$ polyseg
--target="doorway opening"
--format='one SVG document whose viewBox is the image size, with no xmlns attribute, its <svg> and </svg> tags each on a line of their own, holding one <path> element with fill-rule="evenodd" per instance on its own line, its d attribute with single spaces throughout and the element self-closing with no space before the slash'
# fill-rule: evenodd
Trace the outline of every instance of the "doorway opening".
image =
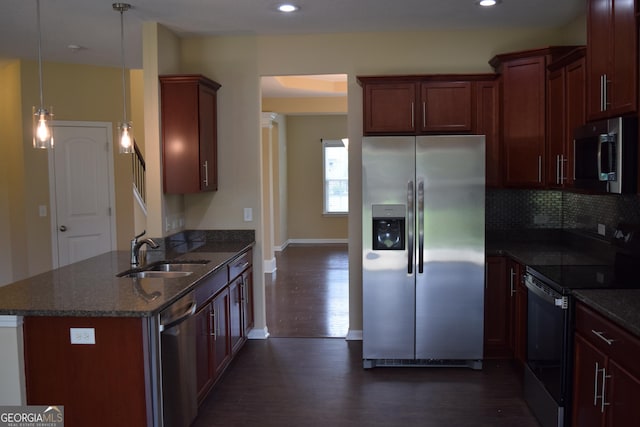
<svg viewBox="0 0 640 427">
<path fill-rule="evenodd" d="M 262 103 L 262 145 L 263 239 L 267 328 L 271 336 L 286 337 L 345 337 L 348 331 L 348 290 L 347 214 L 327 214 L 324 210 L 323 140 L 339 140 L 347 136 L 347 74 L 342 74 L 318 75 L 264 76 L 261 81 Z"/>
</svg>

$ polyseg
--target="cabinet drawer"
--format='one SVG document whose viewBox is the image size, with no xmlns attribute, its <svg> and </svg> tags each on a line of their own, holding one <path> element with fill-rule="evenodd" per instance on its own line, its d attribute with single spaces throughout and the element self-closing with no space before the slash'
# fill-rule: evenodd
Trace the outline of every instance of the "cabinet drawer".
<svg viewBox="0 0 640 427">
<path fill-rule="evenodd" d="M 252 264 L 252 251 L 250 250 L 243 254 L 228 264 L 228 278 L 230 282 L 238 276 Z"/>
<path fill-rule="evenodd" d="M 198 308 L 209 301 L 211 298 L 227 285 L 227 271 L 223 268 L 202 279 L 200 284 L 195 291 L 196 299 Z"/>
<path fill-rule="evenodd" d="M 640 363 L 638 363 L 638 355 L 640 355 L 640 339 L 601 315 L 580 303 L 576 305 L 576 330 L 597 348 L 607 354 L 610 358 L 614 359 L 622 366 L 638 375 L 640 372 Z"/>
</svg>

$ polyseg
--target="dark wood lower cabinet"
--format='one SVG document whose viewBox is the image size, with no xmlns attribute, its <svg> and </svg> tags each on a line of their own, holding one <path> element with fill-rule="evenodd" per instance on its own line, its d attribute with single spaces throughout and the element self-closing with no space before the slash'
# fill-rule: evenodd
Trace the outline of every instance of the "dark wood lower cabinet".
<svg viewBox="0 0 640 427">
<path fill-rule="evenodd" d="M 484 357 L 488 359 L 497 359 L 512 358 L 509 339 L 510 335 L 510 313 L 511 307 L 509 289 L 505 274 L 506 258 L 499 256 L 497 257 L 487 257 L 486 266 L 486 277 L 484 301 Z"/>
<path fill-rule="evenodd" d="M 224 371 L 231 358 L 230 343 L 230 331 L 229 288 L 225 289 L 200 308 L 196 314 L 197 333 L 196 340 L 197 352 L 196 357 L 197 393 L 199 404 L 203 401 L 215 383 L 220 374 Z"/>
<path fill-rule="evenodd" d="M 90 425 L 96 427 L 128 426 L 135 427 L 147 426 L 145 379 L 145 351 L 143 347 L 145 324 L 145 319 L 138 318 L 102 317 L 87 318 L 83 317 L 24 317 L 24 350 L 27 405 L 64 405 L 65 425 L 70 427 Z M 70 344 L 70 328 L 93 328 L 95 332 L 95 344 Z"/>
<path fill-rule="evenodd" d="M 638 399 L 640 395 L 640 364 L 636 356 L 640 351 L 640 338 L 634 336 L 580 303 L 576 307 L 576 327 L 574 353 L 574 380 L 572 422 L 573 427 L 630 427 L 640 425 L 640 407 Z"/>
</svg>

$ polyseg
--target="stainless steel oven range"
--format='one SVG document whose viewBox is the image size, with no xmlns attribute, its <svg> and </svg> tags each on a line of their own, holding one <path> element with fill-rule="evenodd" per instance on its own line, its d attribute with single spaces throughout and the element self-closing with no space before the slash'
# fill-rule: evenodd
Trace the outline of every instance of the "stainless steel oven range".
<svg viewBox="0 0 640 427">
<path fill-rule="evenodd" d="M 560 265 L 526 266 L 524 281 L 527 288 L 527 360 L 524 376 L 524 398 L 542 427 L 565 427 L 570 426 L 573 368 L 573 353 L 574 303 L 571 291 L 576 289 L 635 288 L 640 287 L 634 273 L 640 261 L 640 228 L 635 227 L 631 229 L 626 226 L 619 226 L 614 235 L 612 245 L 614 262 L 608 265 Z"/>
</svg>

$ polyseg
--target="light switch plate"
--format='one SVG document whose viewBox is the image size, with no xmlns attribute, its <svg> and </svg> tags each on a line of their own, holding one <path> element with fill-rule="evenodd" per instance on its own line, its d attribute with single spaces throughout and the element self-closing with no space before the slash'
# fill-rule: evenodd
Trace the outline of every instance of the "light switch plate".
<svg viewBox="0 0 640 427">
<path fill-rule="evenodd" d="M 70 338 L 71 344 L 95 344 L 95 328 L 70 328 Z"/>
<path fill-rule="evenodd" d="M 252 208 L 244 208 L 244 220 L 245 222 L 249 222 L 252 221 Z"/>
</svg>

